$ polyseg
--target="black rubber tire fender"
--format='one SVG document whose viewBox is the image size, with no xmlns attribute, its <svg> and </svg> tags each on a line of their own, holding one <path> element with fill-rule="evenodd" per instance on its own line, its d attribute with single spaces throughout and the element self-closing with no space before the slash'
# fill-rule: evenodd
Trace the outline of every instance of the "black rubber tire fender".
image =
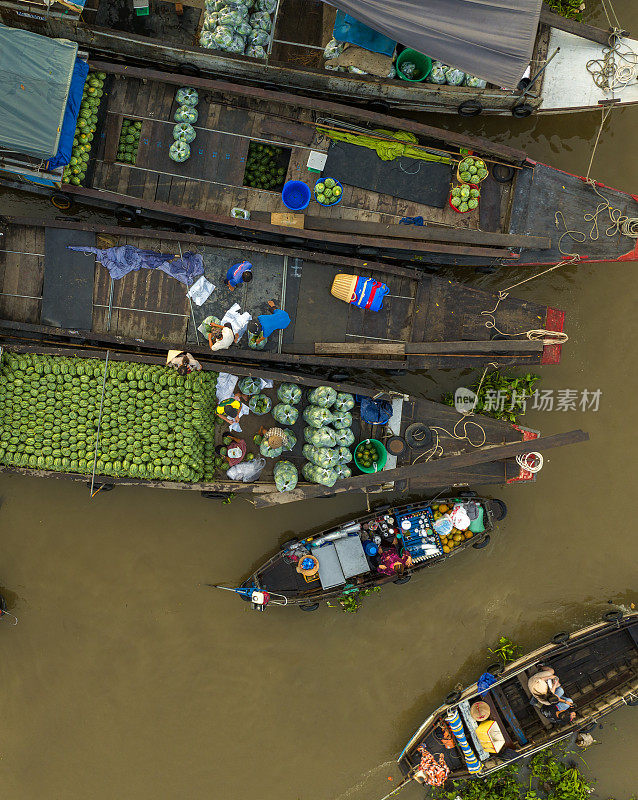
<svg viewBox="0 0 638 800">
<path fill-rule="evenodd" d="M 307 612 L 313 612 L 319 609 L 319 603 L 314 603 L 312 604 L 307 604 L 299 605 L 299 609 L 302 611 Z"/>
<path fill-rule="evenodd" d="M 567 632 L 559 632 L 552 637 L 552 642 L 555 644 L 562 644 L 566 642 L 570 639 L 570 634 Z"/>
<path fill-rule="evenodd" d="M 58 209 L 62 211 L 67 211 L 71 208 L 72 204 L 72 199 L 68 195 L 63 192 L 55 192 L 50 198 L 50 202 Z"/>
<path fill-rule="evenodd" d="M 180 68 L 180 71 L 183 75 L 193 77 L 197 77 L 201 76 L 202 72 L 201 68 L 189 62 L 183 63 Z"/>
<path fill-rule="evenodd" d="M 630 707 L 638 707 L 638 697 L 637 699 L 633 699 L 629 700 L 626 701 L 626 705 Z"/>
<path fill-rule="evenodd" d="M 490 543 L 491 539 L 490 535 L 486 534 L 483 538 L 472 545 L 473 548 L 479 550 L 485 548 Z"/>
<path fill-rule="evenodd" d="M 622 611 L 617 609 L 616 610 L 609 611 L 602 615 L 605 622 L 617 622 L 622 619 L 624 615 Z"/>
<path fill-rule="evenodd" d="M 478 497 L 477 491 L 469 490 L 465 490 L 457 493 L 457 496 L 461 499 L 473 499 Z"/>
<path fill-rule="evenodd" d="M 227 498 L 228 494 L 229 493 L 212 491 L 203 490 L 200 492 L 200 496 L 205 499 L 223 500 Z"/>
<path fill-rule="evenodd" d="M 448 693 L 443 701 L 447 705 L 451 705 L 457 702 L 461 699 L 462 694 L 460 690 L 455 690 Z"/>
<path fill-rule="evenodd" d="M 492 499 L 490 502 L 490 506 L 494 520 L 499 522 L 506 518 L 508 511 L 507 506 L 503 500 L 497 499 Z"/>
<path fill-rule="evenodd" d="M 129 222 L 134 221 L 136 215 L 134 209 L 127 206 L 119 205 L 121 206 L 117 206 L 114 213 L 118 221 Z"/>
<path fill-rule="evenodd" d="M 407 574 L 400 577 L 392 581 L 394 584 L 398 585 L 402 585 L 407 583 L 411 580 L 412 576 L 411 574 Z"/>
<path fill-rule="evenodd" d="M 474 117 L 480 115 L 483 111 L 483 104 L 477 99 L 469 99 L 462 102 L 457 108 L 457 112 L 460 116 L 467 117 Z"/>
<path fill-rule="evenodd" d="M 514 106 L 511 110 L 512 115 L 516 118 L 527 118 L 534 112 L 534 108 L 530 105 L 526 103 L 521 103 Z"/>
<path fill-rule="evenodd" d="M 180 222 L 178 226 L 180 231 L 183 233 L 189 234 L 198 235 L 202 233 L 202 229 L 200 225 L 194 222 Z"/>
<path fill-rule="evenodd" d="M 500 662 L 495 662 L 486 667 L 486 672 L 490 673 L 496 677 L 500 676 L 504 671 L 504 665 Z"/>
<path fill-rule="evenodd" d="M 501 164 L 495 164 L 492 169 L 491 173 L 492 177 L 497 183 L 504 184 L 511 182 L 514 178 L 515 170 L 512 166 Z"/>
</svg>

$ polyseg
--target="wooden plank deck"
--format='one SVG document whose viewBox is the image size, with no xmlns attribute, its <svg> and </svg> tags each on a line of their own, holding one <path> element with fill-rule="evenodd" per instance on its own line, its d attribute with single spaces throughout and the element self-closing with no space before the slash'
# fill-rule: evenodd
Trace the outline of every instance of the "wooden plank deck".
<svg viewBox="0 0 638 800">
<path fill-rule="evenodd" d="M 9 226 L 4 229 L 4 235 L 0 237 L 0 316 L 17 321 L 36 324 L 40 322 L 42 293 L 44 270 L 44 250 L 45 229 L 41 227 L 23 227 Z"/>
</svg>

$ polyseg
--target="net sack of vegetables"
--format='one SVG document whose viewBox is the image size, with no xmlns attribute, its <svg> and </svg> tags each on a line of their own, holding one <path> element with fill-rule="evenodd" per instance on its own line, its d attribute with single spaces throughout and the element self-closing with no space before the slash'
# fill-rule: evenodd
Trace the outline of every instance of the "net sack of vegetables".
<svg viewBox="0 0 638 800">
<path fill-rule="evenodd" d="M 292 451 L 295 446 L 297 442 L 297 438 L 295 434 L 287 428 L 284 432 L 284 442 L 283 447 L 284 451 Z"/>
<path fill-rule="evenodd" d="M 329 408 L 334 404 L 337 397 L 337 391 L 331 387 L 323 386 L 319 386 L 309 392 L 309 399 L 312 404 L 325 408 Z"/>
<path fill-rule="evenodd" d="M 249 398 L 248 406 L 253 413 L 259 416 L 267 414 L 271 410 L 272 402 L 270 398 L 262 394 L 257 394 Z"/>
<path fill-rule="evenodd" d="M 264 47 L 260 45 L 248 44 L 245 51 L 245 55 L 253 58 L 264 59 L 268 56 Z"/>
<path fill-rule="evenodd" d="M 198 102 L 198 94 L 197 90 L 191 87 L 181 87 L 176 94 L 176 100 L 179 105 L 195 106 Z"/>
<path fill-rule="evenodd" d="M 277 4 L 277 0 L 257 0 L 255 6 L 256 10 L 268 13 L 269 15 L 273 14 L 276 8 Z"/>
<path fill-rule="evenodd" d="M 345 464 L 350 462 L 353 458 L 351 451 L 348 447 L 339 447 L 337 453 L 338 451 L 338 463 Z"/>
<path fill-rule="evenodd" d="M 342 429 L 351 428 L 352 424 L 352 416 L 350 412 L 346 411 L 338 411 L 333 413 L 333 417 L 332 424 L 335 429 Z"/>
<path fill-rule="evenodd" d="M 454 85 L 458 86 L 463 84 L 465 77 L 465 73 L 457 68 L 450 67 L 445 71 L 446 83 L 449 85 Z"/>
<path fill-rule="evenodd" d="M 191 106 L 182 105 L 176 111 L 174 117 L 175 122 L 180 123 L 188 123 L 192 125 L 198 121 L 198 113 L 197 109 Z"/>
<path fill-rule="evenodd" d="M 434 61 L 432 64 L 432 68 L 427 80 L 432 83 L 441 85 L 446 83 L 446 73 L 447 67 L 439 61 Z"/>
<path fill-rule="evenodd" d="M 262 387 L 261 380 L 247 376 L 239 380 L 238 385 L 239 391 L 244 394 L 250 396 L 258 394 L 261 390 Z"/>
<path fill-rule="evenodd" d="M 226 26 L 218 26 L 214 32 L 214 40 L 218 48 L 225 50 L 232 43 L 234 36 L 234 29 Z"/>
<path fill-rule="evenodd" d="M 169 147 L 169 158 L 178 163 L 185 162 L 190 156 L 190 147 L 188 143 L 180 141 L 176 141 Z"/>
<path fill-rule="evenodd" d="M 302 474 L 307 481 L 330 487 L 334 486 L 337 479 L 337 473 L 332 469 L 327 470 L 310 463 L 305 463 L 302 468 Z"/>
<path fill-rule="evenodd" d="M 337 480 L 346 479 L 352 477 L 352 471 L 349 467 L 344 464 L 339 463 L 333 468 L 337 475 Z"/>
<path fill-rule="evenodd" d="M 202 31 L 213 32 L 219 23 L 218 24 L 218 20 L 219 14 L 215 12 L 215 13 L 206 14 L 204 18 L 204 22 L 202 26 Z"/>
<path fill-rule="evenodd" d="M 247 17 L 247 8 L 244 6 L 240 9 L 239 7 L 231 9 L 229 8 L 219 13 L 218 22 L 221 26 L 233 29 Z M 242 9 L 246 9 L 246 13 L 242 13 Z"/>
<path fill-rule="evenodd" d="M 268 438 L 263 438 L 260 444 L 260 454 L 265 457 L 278 458 L 283 452 L 284 448 L 283 446 L 275 447 L 270 447 L 268 443 Z"/>
<path fill-rule="evenodd" d="M 337 442 L 336 432 L 331 428 L 326 426 L 318 429 L 313 427 L 308 427 L 304 428 L 304 440 L 315 447 L 325 447 L 332 448 L 336 446 Z"/>
<path fill-rule="evenodd" d="M 312 427 L 319 428 L 332 423 L 333 417 L 332 413 L 327 409 L 311 404 L 306 407 L 303 412 L 303 416 L 306 422 Z"/>
<path fill-rule="evenodd" d="M 283 383 L 278 386 L 277 395 L 281 402 L 292 405 L 296 405 L 300 402 L 302 395 L 302 391 L 300 387 L 292 383 Z"/>
<path fill-rule="evenodd" d="M 297 420 L 299 412 L 294 406 L 287 404 L 280 404 L 275 405 L 272 411 L 272 415 L 276 421 L 283 425 L 294 425 Z"/>
<path fill-rule="evenodd" d="M 270 15 L 268 13 L 260 11 L 252 14 L 249 19 L 253 29 L 258 28 L 263 29 L 266 33 L 270 33 L 272 26 Z"/>
<path fill-rule="evenodd" d="M 342 429 L 335 430 L 335 445 L 341 447 L 350 447 L 354 444 L 355 440 L 354 434 L 350 428 L 344 428 Z"/>
<path fill-rule="evenodd" d="M 217 45 L 214 40 L 214 36 L 213 31 L 203 30 L 200 35 L 200 45 L 205 48 L 210 49 L 215 49 Z"/>
<path fill-rule="evenodd" d="M 298 480 L 298 472 L 296 466 L 287 460 L 283 460 L 276 463 L 273 470 L 273 475 L 276 487 L 279 492 L 284 492 L 293 490 L 297 486 Z"/>
<path fill-rule="evenodd" d="M 232 53 L 243 54 L 244 50 L 246 46 L 246 37 L 235 34 L 232 41 L 225 49 L 227 52 Z"/>
<path fill-rule="evenodd" d="M 253 27 L 247 38 L 249 43 L 248 46 L 252 46 L 256 47 L 259 46 L 264 47 L 268 44 L 269 40 L 269 34 L 261 28 L 257 27 Z"/>
<path fill-rule="evenodd" d="M 338 393 L 335 401 L 333 409 L 337 411 L 349 411 L 355 407 L 355 401 L 353 395 L 348 393 Z"/>
<path fill-rule="evenodd" d="M 483 89 L 486 87 L 486 81 L 475 76 L 470 75 L 466 73 L 464 84 L 467 86 L 472 88 Z"/>
<path fill-rule="evenodd" d="M 235 28 L 236 34 L 237 34 L 243 37 L 247 37 L 252 31 L 252 28 L 250 24 L 247 19 L 243 19 Z"/>
<path fill-rule="evenodd" d="M 335 466 L 339 461 L 339 454 L 337 450 L 329 448 L 317 448 L 307 444 L 302 447 L 302 453 L 306 459 L 316 465 L 325 469 L 329 469 Z"/>
<path fill-rule="evenodd" d="M 175 125 L 173 131 L 173 136 L 175 140 L 188 143 L 189 145 L 196 137 L 196 132 L 191 124 L 184 122 L 180 122 Z"/>
</svg>

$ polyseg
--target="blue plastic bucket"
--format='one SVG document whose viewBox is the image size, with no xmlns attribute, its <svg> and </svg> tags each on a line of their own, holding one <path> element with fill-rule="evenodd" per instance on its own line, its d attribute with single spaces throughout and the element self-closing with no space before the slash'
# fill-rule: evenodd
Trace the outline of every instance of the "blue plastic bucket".
<svg viewBox="0 0 638 800">
<path fill-rule="evenodd" d="M 282 201 L 287 208 L 293 211 L 300 211 L 304 209 L 309 205 L 311 197 L 311 190 L 308 185 L 300 181 L 289 181 L 284 184 L 282 191 Z"/>
</svg>

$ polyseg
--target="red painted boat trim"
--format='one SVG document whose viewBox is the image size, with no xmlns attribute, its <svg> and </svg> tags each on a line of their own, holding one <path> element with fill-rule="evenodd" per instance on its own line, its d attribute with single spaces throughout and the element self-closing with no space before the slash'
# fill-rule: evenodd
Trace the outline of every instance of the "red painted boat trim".
<svg viewBox="0 0 638 800">
<path fill-rule="evenodd" d="M 535 474 L 521 467 L 520 466 L 518 476 L 506 480 L 507 485 L 508 484 L 516 482 L 535 480 Z M 523 433 L 523 437 L 522 441 L 530 441 L 539 437 L 539 432 L 516 425 L 512 426 Z"/>
<path fill-rule="evenodd" d="M 555 331 L 560 332 L 564 331 L 565 312 L 554 308 L 548 308 L 545 325 L 545 329 L 549 331 Z M 558 364 L 560 361 L 562 344 L 544 345 L 541 361 L 541 364 Z"/>
</svg>

